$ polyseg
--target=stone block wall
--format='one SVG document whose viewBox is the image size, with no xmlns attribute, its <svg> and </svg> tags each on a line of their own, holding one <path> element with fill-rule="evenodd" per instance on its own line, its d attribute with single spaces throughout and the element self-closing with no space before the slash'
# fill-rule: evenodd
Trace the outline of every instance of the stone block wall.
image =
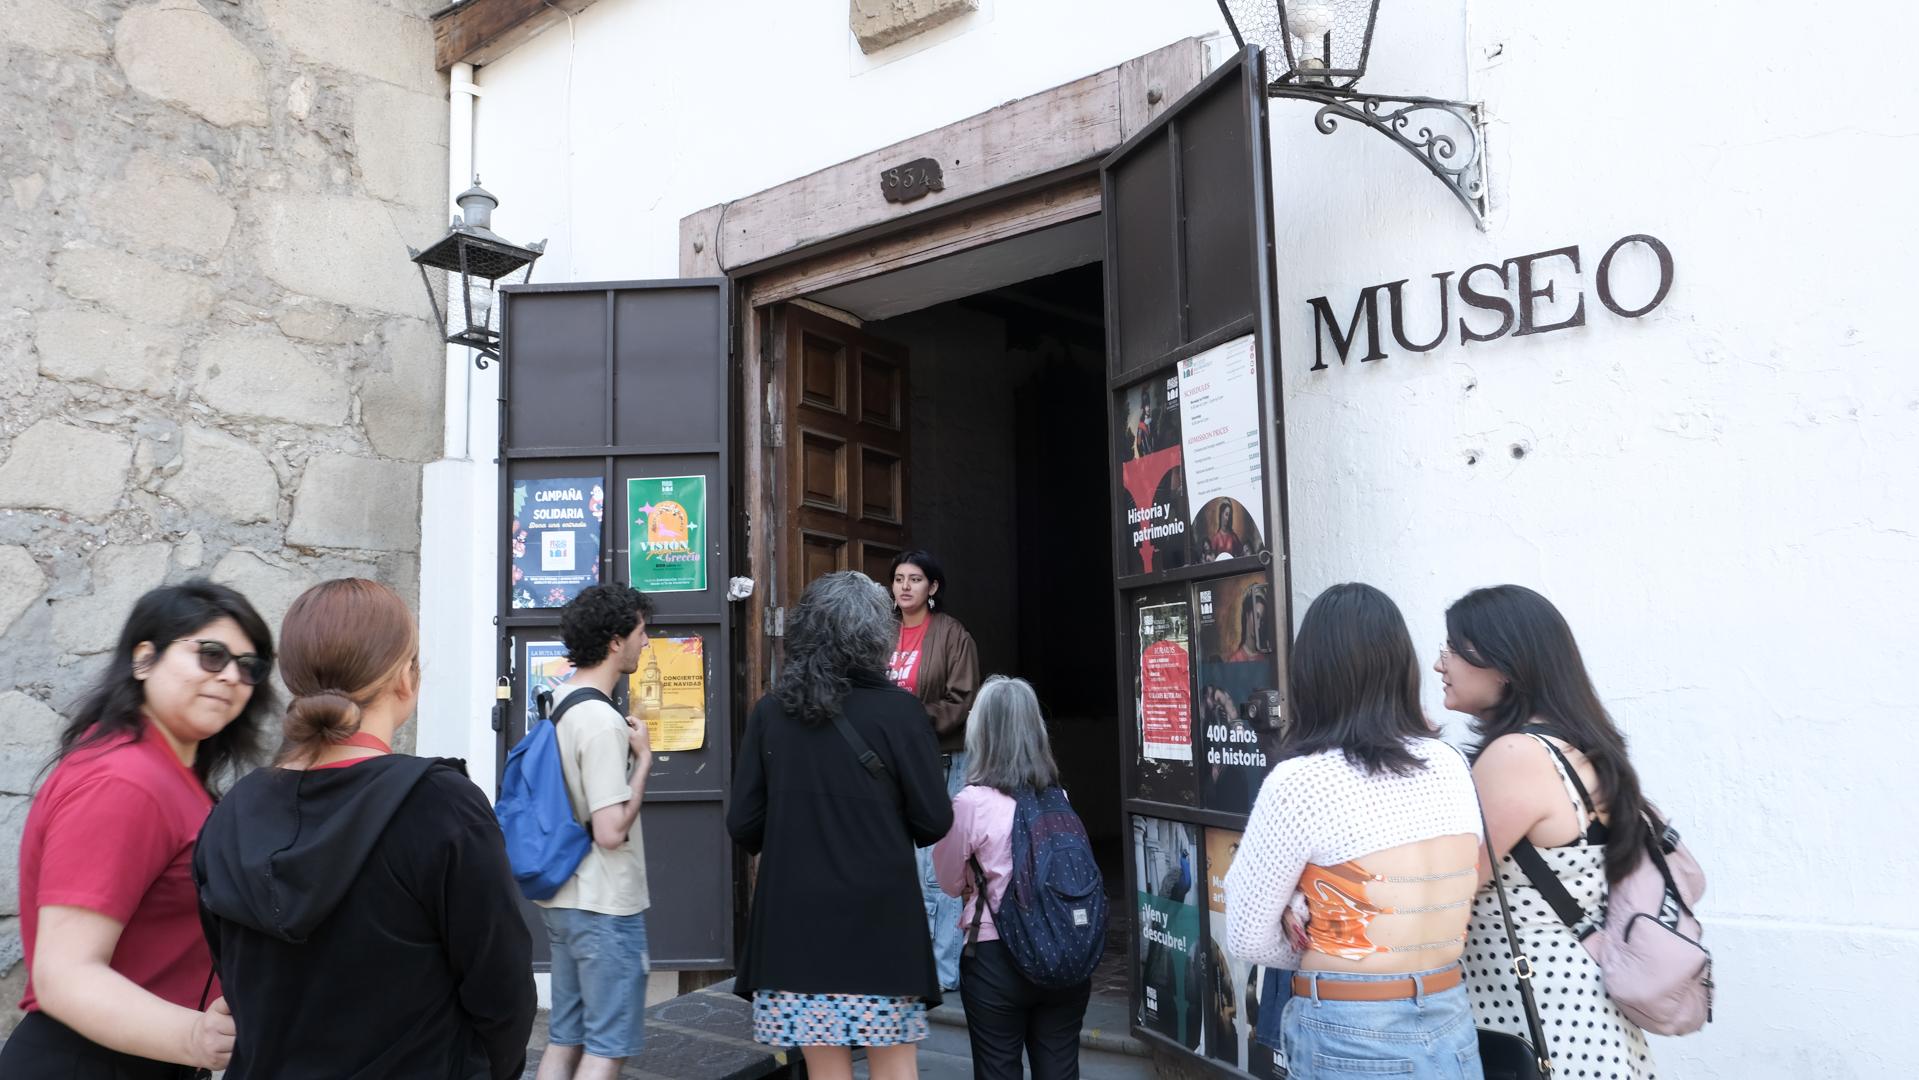
<svg viewBox="0 0 1919 1080">
<path fill-rule="evenodd" d="M 418 596 L 421 464 L 440 455 L 444 354 L 406 245 L 423 246 L 446 228 L 446 83 L 434 70 L 429 13 L 444 0 L 0 0 L 0 1032 L 11 1028 L 22 981 L 15 858 L 30 793 L 64 713 L 94 677 L 135 597 L 152 586 L 201 574 L 239 587 L 274 625 L 301 590 L 329 576 L 367 575 Z"/>
</svg>

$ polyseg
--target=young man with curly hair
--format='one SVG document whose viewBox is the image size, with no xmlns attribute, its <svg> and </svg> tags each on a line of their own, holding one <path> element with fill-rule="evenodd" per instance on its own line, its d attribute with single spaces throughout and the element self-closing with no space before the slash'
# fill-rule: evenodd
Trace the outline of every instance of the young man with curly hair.
<svg viewBox="0 0 1919 1080">
<path fill-rule="evenodd" d="M 576 817 L 588 827 L 594 842 L 572 877 L 542 906 L 552 950 L 549 1044 L 540 1062 L 537 1080 L 615 1080 L 625 1059 L 638 1054 L 642 1046 L 648 956 L 644 913 L 650 902 L 638 815 L 652 759 L 647 727 L 610 704 L 617 685 L 637 669 L 646 643 L 646 622 L 653 605 L 646 595 L 625 585 L 597 585 L 584 590 L 563 609 L 560 630 L 574 673 L 556 692 L 557 739 L 569 797 Z"/>
</svg>

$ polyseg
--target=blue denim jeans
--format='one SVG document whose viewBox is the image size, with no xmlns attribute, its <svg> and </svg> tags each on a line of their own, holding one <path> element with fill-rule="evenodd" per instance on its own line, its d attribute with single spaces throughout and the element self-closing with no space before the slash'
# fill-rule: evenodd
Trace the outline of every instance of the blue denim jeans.
<svg viewBox="0 0 1919 1080">
<path fill-rule="evenodd" d="M 932 860 L 932 847 L 918 848 L 916 854 L 922 885 L 923 900 L 928 919 L 939 982 L 944 989 L 957 989 L 960 978 L 959 964 L 964 942 L 964 932 L 957 927 L 963 905 L 959 898 L 947 896 L 940 887 Z M 946 782 L 949 799 L 964 786 L 966 755 L 962 752 L 947 754 Z"/>
<path fill-rule="evenodd" d="M 646 985 L 650 965 L 644 912 L 622 917 L 568 908 L 551 908 L 542 910 L 551 946 L 551 1008 L 549 1018 L 549 1043 L 558 1046 L 583 1046 L 586 1053 L 599 1058 L 617 1060 L 637 1056 L 643 1047 Z"/>
<path fill-rule="evenodd" d="M 1461 984 L 1445 991 L 1389 1001 L 1372 1002 L 1327 1000 L 1315 992 L 1295 994 L 1287 1004 L 1282 1019 L 1282 1042 L 1289 1075 L 1294 1080 L 1339 1080 L 1356 1076 L 1390 1075 L 1420 1080 L 1482 1080 L 1476 1033 L 1465 985 Z M 1320 983 L 1380 981 L 1408 976 L 1302 972 Z M 1448 969 L 1415 973 L 1415 977 L 1430 977 Z"/>
</svg>

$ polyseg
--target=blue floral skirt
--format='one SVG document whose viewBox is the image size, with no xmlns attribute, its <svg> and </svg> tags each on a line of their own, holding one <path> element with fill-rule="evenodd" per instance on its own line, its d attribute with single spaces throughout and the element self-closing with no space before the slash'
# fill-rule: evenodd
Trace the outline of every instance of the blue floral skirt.
<svg viewBox="0 0 1919 1080">
<path fill-rule="evenodd" d="M 756 990 L 753 997 L 754 1040 L 762 1044 L 783 1047 L 812 1046 L 889 1046 L 926 1040 L 929 1034 L 927 1008 L 921 998 L 842 994 L 811 994 L 772 990 Z"/>
</svg>

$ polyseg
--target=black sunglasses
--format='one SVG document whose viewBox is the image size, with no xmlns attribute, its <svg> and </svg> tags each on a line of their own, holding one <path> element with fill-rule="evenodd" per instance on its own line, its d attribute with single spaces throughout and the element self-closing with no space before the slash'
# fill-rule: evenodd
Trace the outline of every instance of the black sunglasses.
<svg viewBox="0 0 1919 1080">
<path fill-rule="evenodd" d="M 221 641 L 206 639 L 179 639 L 195 645 L 200 665 L 205 672 L 216 674 L 223 672 L 229 663 L 236 663 L 241 683 L 250 686 L 257 685 L 269 675 L 272 665 L 271 660 L 254 653 L 235 654 Z"/>
</svg>

